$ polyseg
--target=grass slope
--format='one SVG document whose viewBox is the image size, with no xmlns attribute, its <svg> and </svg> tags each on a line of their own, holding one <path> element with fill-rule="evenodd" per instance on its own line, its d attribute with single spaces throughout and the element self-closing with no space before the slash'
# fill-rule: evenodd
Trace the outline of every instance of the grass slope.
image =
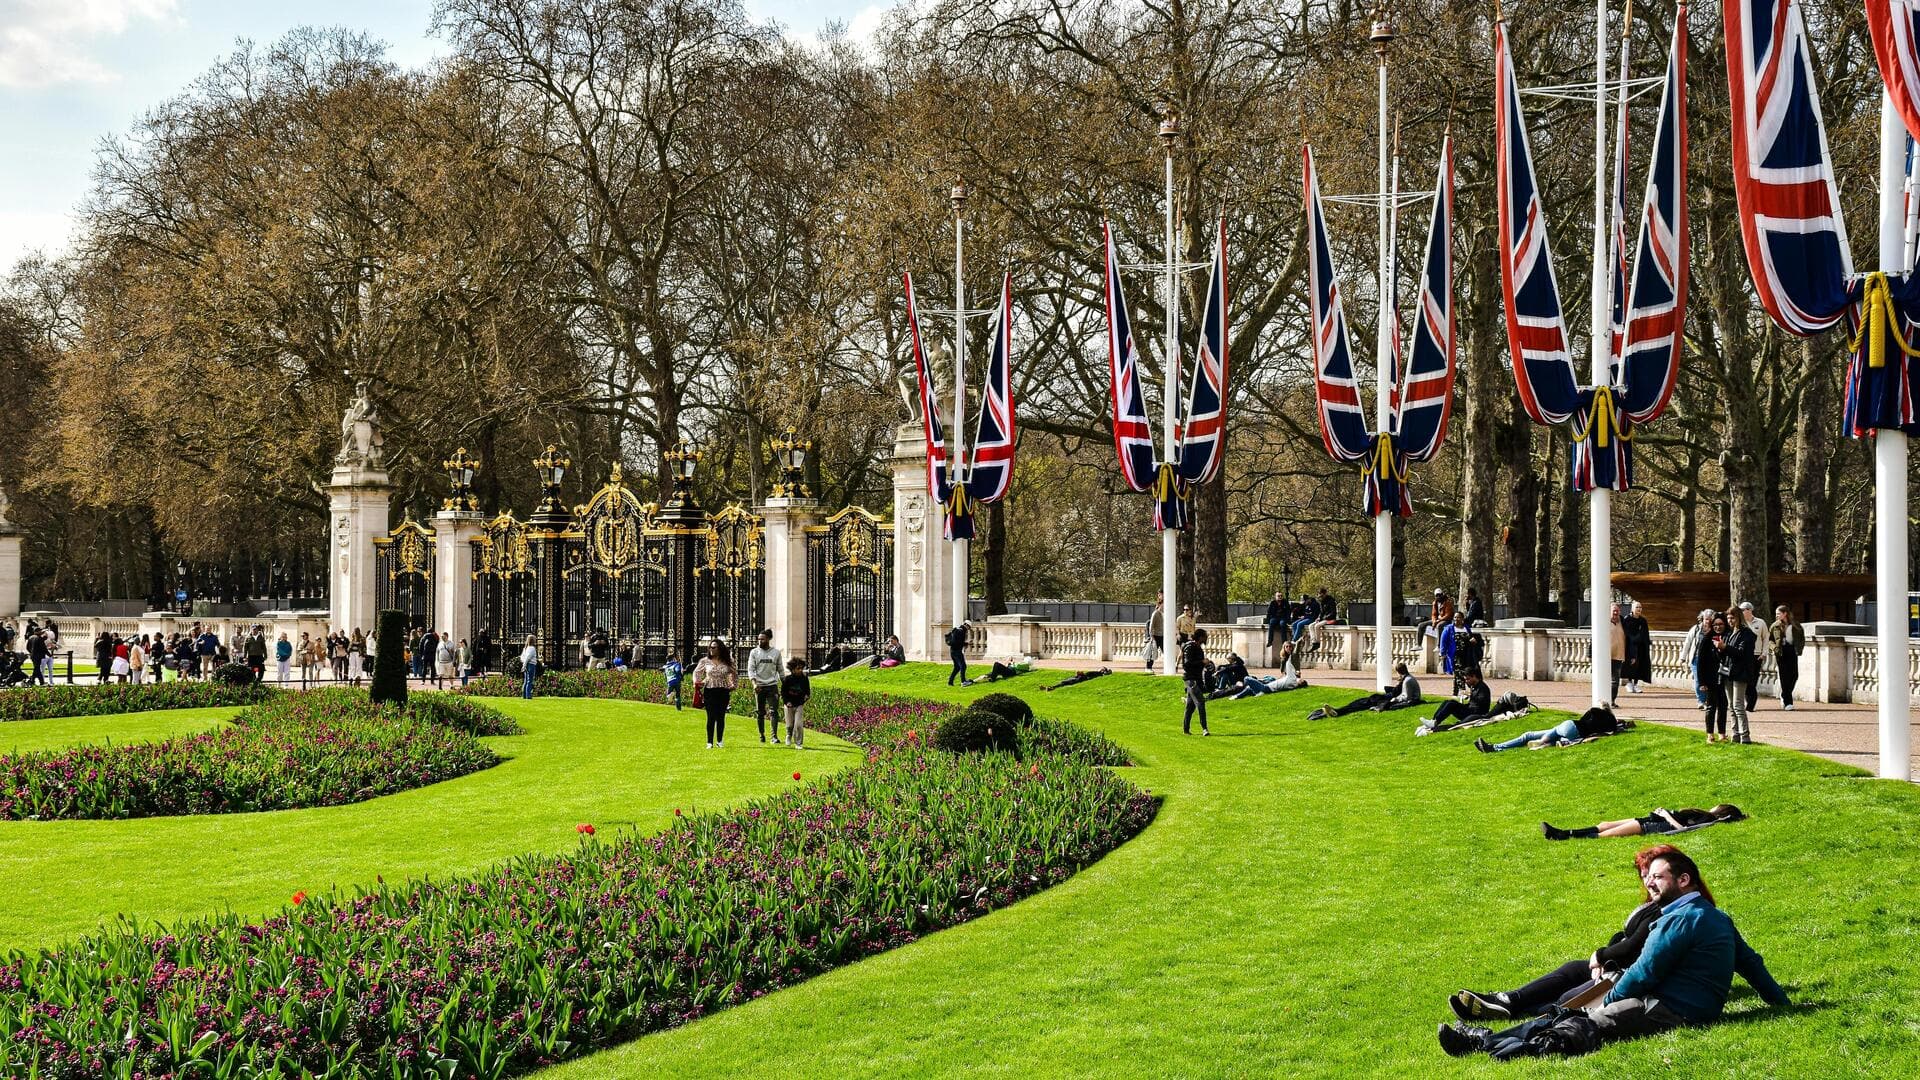
<svg viewBox="0 0 1920 1080">
<path fill-rule="evenodd" d="M 1036 692 L 1050 672 L 993 687 L 947 690 L 941 666 L 915 665 L 889 672 L 848 673 L 825 681 L 961 701 L 998 688 L 1026 695 L 1039 711 L 1103 729 L 1136 755 L 1135 781 L 1167 797 L 1161 815 L 1143 835 L 1054 890 L 970 924 L 675 1031 L 658 1034 L 555 1070 L 555 1077 L 799 1075 L 1417 1076 L 1711 1076 L 1910 1075 L 1920 1063 L 1920 886 L 1912 872 L 1920 827 L 1920 788 L 1871 780 L 1825 760 L 1767 748 L 1706 747 L 1693 733 L 1654 726 L 1573 749 L 1480 756 L 1469 734 L 1413 739 L 1414 712 L 1305 723 L 1309 708 L 1353 694 L 1319 688 L 1215 706 L 1212 739 L 1180 736 L 1176 682 L 1119 674 L 1048 695 Z M 1740 927 L 1801 1005 L 1775 1014 L 1739 982 L 1724 1023 L 1618 1046 L 1576 1061 L 1505 1066 L 1444 1058 L 1432 1038 L 1448 993 L 1461 987 L 1506 988 L 1603 943 L 1639 899 L 1629 860 L 1642 839 L 1548 844 L 1536 830 L 1542 817 L 1564 825 L 1726 800 L 1743 805 L 1755 820 L 1680 837 Z M 1525 720 L 1486 732 L 1504 738 L 1528 726 Z"/>
<path fill-rule="evenodd" d="M 16 721 L 0 724 L 0 752 L 21 752 L 63 749 L 76 746 L 146 742 L 209 730 L 242 711 L 241 705 L 205 708 L 162 710 L 104 716 L 99 715 Z"/>
<path fill-rule="evenodd" d="M 805 753 L 754 744 L 743 730 L 725 752 L 704 750 L 701 713 L 635 703 L 545 699 L 486 699 L 519 720 L 526 734 L 485 740 L 509 761 L 472 776 L 354 805 L 302 811 L 114 821 L 0 822 L 0 945 L 55 945 L 121 913 L 156 922 L 221 910 L 260 915 L 283 907 L 292 893 L 473 870 L 522 852 L 568 850 L 577 843 L 576 823 L 654 832 L 670 821 L 673 809 L 716 809 L 789 785 L 795 769 L 815 774 L 861 761 L 858 750 L 824 735 L 812 735 Z M 155 737 L 153 714 L 7 724 L 45 748 L 87 740 Z"/>
</svg>

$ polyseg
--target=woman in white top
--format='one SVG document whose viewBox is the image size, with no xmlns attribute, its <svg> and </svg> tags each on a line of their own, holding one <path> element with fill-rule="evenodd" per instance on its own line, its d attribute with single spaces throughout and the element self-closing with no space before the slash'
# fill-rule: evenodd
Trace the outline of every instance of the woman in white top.
<svg viewBox="0 0 1920 1080">
<path fill-rule="evenodd" d="M 530 700 L 533 696 L 534 683 L 540 668 L 535 636 L 528 634 L 520 658 L 523 675 L 523 698 Z"/>
<path fill-rule="evenodd" d="M 724 747 L 724 725 L 732 691 L 737 686 L 737 675 L 729 648 L 725 642 L 715 639 L 709 646 L 707 656 L 700 661 L 693 674 L 693 681 L 707 715 L 707 748 Z"/>
<path fill-rule="evenodd" d="M 127 660 L 131 681 L 134 685 L 143 683 L 146 664 L 146 654 L 139 640 L 135 638 L 129 638 L 129 654 Z"/>
</svg>

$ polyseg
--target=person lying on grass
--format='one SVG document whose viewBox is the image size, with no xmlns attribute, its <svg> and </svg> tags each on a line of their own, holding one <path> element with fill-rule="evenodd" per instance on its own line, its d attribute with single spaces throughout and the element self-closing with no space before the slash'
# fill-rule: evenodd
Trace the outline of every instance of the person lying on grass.
<svg viewBox="0 0 1920 1080">
<path fill-rule="evenodd" d="M 1526 732 L 1512 739 L 1499 743 L 1489 743 L 1484 737 L 1476 738 L 1474 746 L 1484 754 L 1527 747 L 1536 749 L 1573 744 L 1591 738 L 1617 733 L 1631 726 L 1631 721 L 1619 721 L 1606 705 L 1591 708 L 1579 718 L 1562 722 L 1552 728 Z"/>
<path fill-rule="evenodd" d="M 1364 710 L 1376 712 L 1385 712 L 1418 705 L 1421 701 L 1421 689 L 1418 682 L 1410 673 L 1406 663 L 1397 663 L 1393 669 L 1400 681 L 1383 688 L 1382 693 L 1368 695 L 1333 709 L 1322 707 L 1309 714 L 1307 720 L 1316 720 L 1347 715 Z"/>
<path fill-rule="evenodd" d="M 1665 1032 L 1677 1027 L 1710 1023 L 1720 1018 L 1731 989 L 1732 976 L 1738 972 L 1770 1006 L 1784 1006 L 1791 1003 L 1760 957 L 1745 941 L 1729 917 L 1717 908 L 1694 860 L 1670 845 L 1648 851 L 1643 882 L 1649 901 L 1660 906 L 1638 958 L 1606 989 L 1596 1004 L 1577 1009 L 1558 1008 L 1501 1032 L 1466 1023 L 1438 1025 L 1437 1036 L 1443 1050 L 1455 1057 L 1483 1051 L 1498 1060 L 1547 1055 L 1570 1056 L 1589 1052 L 1608 1042 Z"/>
<path fill-rule="evenodd" d="M 1026 656 L 1009 664 L 998 661 L 992 663 L 989 673 L 980 679 L 962 679 L 961 686 L 971 686 L 981 682 L 995 682 L 1029 672 L 1034 668 L 1036 659 L 1032 656 Z"/>
<path fill-rule="evenodd" d="M 1043 691 L 1051 691 L 1075 685 L 1096 678 L 1105 676 L 1112 673 L 1110 668 L 1103 667 L 1096 670 L 1076 672 L 1067 678 L 1053 685 L 1042 687 Z"/>
<path fill-rule="evenodd" d="M 1288 642 L 1282 646 L 1280 663 L 1283 672 L 1280 676 L 1262 675 L 1249 675 L 1236 686 L 1225 687 L 1209 695 L 1210 700 L 1224 698 L 1239 699 L 1298 689 L 1308 685 L 1293 663 L 1294 643 Z"/>
<path fill-rule="evenodd" d="M 1706 810 L 1696 809 L 1669 810 L 1658 807 L 1645 817 L 1600 822 L 1594 826 L 1566 830 L 1556 828 L 1546 822 L 1541 823 L 1543 835 L 1550 840 L 1566 840 L 1576 838 L 1619 837 L 1667 834 L 1693 830 L 1720 823 L 1743 820 L 1746 816 L 1738 807 L 1731 804 L 1718 804 Z"/>
</svg>

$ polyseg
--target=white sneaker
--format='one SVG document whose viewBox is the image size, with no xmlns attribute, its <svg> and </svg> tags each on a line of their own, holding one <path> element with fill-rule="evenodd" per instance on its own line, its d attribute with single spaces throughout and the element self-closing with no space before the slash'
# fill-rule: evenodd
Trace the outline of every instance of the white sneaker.
<svg viewBox="0 0 1920 1080">
<path fill-rule="evenodd" d="M 1783 705 L 1783 709 L 1786 711 L 1793 711 L 1795 708 L 1794 704 L 1788 703 Z"/>
<path fill-rule="evenodd" d="M 711 742 L 706 743 L 706 749 L 710 750 L 714 748 L 714 744 Z"/>
</svg>

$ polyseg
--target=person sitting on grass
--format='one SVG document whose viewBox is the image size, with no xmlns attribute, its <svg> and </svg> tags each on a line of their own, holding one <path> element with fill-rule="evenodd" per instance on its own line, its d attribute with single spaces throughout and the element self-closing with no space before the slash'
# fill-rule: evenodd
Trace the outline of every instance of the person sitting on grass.
<svg viewBox="0 0 1920 1080">
<path fill-rule="evenodd" d="M 1434 731 L 1446 730 L 1450 718 L 1456 725 L 1482 719 L 1491 714 L 1492 693 L 1479 668 L 1471 667 L 1460 670 L 1461 687 L 1456 698 L 1441 702 L 1431 719 L 1422 721 L 1422 726 Z"/>
<path fill-rule="evenodd" d="M 1295 642 L 1289 641 L 1282 644 L 1280 656 L 1281 675 L 1249 675 L 1239 685 L 1220 689 L 1209 695 L 1210 700 L 1223 698 L 1238 699 L 1303 688 L 1308 684 L 1300 675 L 1292 659 L 1296 646 Z"/>
<path fill-rule="evenodd" d="M 1316 720 L 1347 715 L 1364 710 L 1384 712 L 1418 705 L 1422 699 L 1420 686 L 1405 663 L 1397 663 L 1393 670 L 1399 677 L 1399 681 L 1384 688 L 1382 693 L 1368 695 L 1333 709 L 1321 707 L 1308 715 L 1307 720 Z"/>
<path fill-rule="evenodd" d="M 1026 656 L 1011 663 L 993 662 L 988 674 L 980 679 L 968 679 L 962 681 L 961 686 L 972 686 L 979 682 L 995 682 L 1029 672 L 1034 668 L 1036 659 L 1032 656 Z"/>
<path fill-rule="evenodd" d="M 1483 753 L 1499 752 L 1523 747 L 1544 748 L 1572 744 L 1593 737 L 1614 734 L 1625 729 L 1631 723 L 1618 720 L 1606 705 L 1592 707 L 1579 718 L 1565 721 L 1552 728 L 1526 732 L 1512 739 L 1499 743 L 1489 743 L 1484 737 L 1475 739 L 1475 747 Z"/>
<path fill-rule="evenodd" d="M 1748 816 L 1733 804 L 1718 804 L 1706 810 L 1692 809 L 1669 810 L 1658 807 L 1645 817 L 1600 822 L 1594 826 L 1566 830 L 1557 828 L 1546 822 L 1541 823 L 1543 835 L 1550 840 L 1565 840 L 1577 838 L 1618 837 L 1667 834 L 1693 830 L 1720 823 L 1744 820 Z"/>
<path fill-rule="evenodd" d="M 905 662 L 905 654 L 903 646 L 897 636 L 890 635 L 885 644 L 873 657 L 869 663 L 871 668 L 888 668 L 898 666 Z"/>
<path fill-rule="evenodd" d="M 1591 995 L 1597 984 L 1616 978 L 1639 958 L 1652 926 L 1660 912 L 1660 905 L 1651 900 L 1645 883 L 1651 859 L 1665 853 L 1667 845 L 1659 845 L 1636 854 L 1634 864 L 1642 884 L 1642 903 L 1629 915 L 1622 930 L 1613 934 L 1606 945 L 1599 947 L 1586 959 L 1572 960 L 1514 990 L 1486 993 L 1463 989 L 1447 999 L 1450 1009 L 1465 1025 L 1492 1020 L 1522 1019 L 1543 1014 L 1555 1006 L 1568 1007 L 1572 1001 Z"/>
<path fill-rule="evenodd" d="M 1216 693 L 1237 691 L 1248 678 L 1248 669 L 1244 660 L 1236 653 L 1230 653 L 1225 661 L 1214 670 L 1212 690 Z"/>
<path fill-rule="evenodd" d="M 1788 996 L 1767 969 L 1762 957 L 1747 944 L 1730 918 L 1718 908 L 1694 861 L 1676 848 L 1665 846 L 1663 851 L 1649 857 L 1644 882 L 1649 900 L 1661 907 L 1638 957 L 1611 985 L 1597 1003 L 1578 1011 L 1557 1010 L 1501 1032 L 1469 1024 L 1440 1024 L 1436 1035 L 1445 1053 L 1458 1057 L 1481 1051 L 1499 1060 L 1555 1054 L 1568 1056 L 1591 1051 L 1608 1042 L 1661 1033 L 1678 1027 L 1711 1023 L 1721 1017 L 1736 973 L 1746 980 L 1767 1004 L 1778 1007 L 1790 1004 Z"/>
</svg>

